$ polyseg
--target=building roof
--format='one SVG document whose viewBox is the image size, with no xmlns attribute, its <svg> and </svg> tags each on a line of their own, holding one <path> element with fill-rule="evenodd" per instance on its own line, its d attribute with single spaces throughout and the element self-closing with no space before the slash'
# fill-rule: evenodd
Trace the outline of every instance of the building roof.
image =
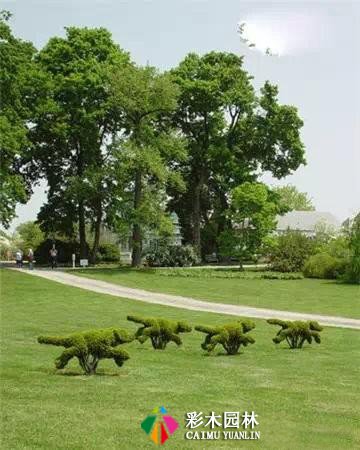
<svg viewBox="0 0 360 450">
<path fill-rule="evenodd" d="M 316 231 L 316 227 L 319 223 L 323 223 L 334 228 L 337 231 L 340 227 L 340 223 L 336 217 L 332 214 L 328 212 L 306 211 L 291 211 L 282 216 L 277 217 L 278 222 L 276 227 L 277 231 L 286 231 L 287 229 L 304 231 L 308 232 L 312 232 Z"/>
</svg>

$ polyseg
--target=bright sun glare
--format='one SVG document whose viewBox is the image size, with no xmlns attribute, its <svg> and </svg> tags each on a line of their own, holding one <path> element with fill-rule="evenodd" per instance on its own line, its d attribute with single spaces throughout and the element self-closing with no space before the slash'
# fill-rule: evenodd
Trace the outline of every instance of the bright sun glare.
<svg viewBox="0 0 360 450">
<path fill-rule="evenodd" d="M 285 37 L 281 35 L 281 33 L 273 28 L 267 24 L 262 23 L 246 22 L 244 29 L 243 36 L 249 43 L 254 45 L 254 48 L 264 53 L 268 51 L 279 56 L 284 54 L 286 50 L 286 42 Z"/>
</svg>

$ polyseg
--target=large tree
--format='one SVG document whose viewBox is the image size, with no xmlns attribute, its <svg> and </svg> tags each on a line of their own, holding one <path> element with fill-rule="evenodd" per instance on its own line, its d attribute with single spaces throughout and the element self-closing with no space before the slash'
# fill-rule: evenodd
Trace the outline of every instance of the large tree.
<svg viewBox="0 0 360 450">
<path fill-rule="evenodd" d="M 111 142 L 121 127 L 121 120 L 116 109 L 110 99 L 110 74 L 116 66 L 119 70 L 130 63 L 128 54 L 123 51 L 113 41 L 110 33 L 103 28 L 95 29 L 66 27 L 66 38 L 53 37 L 39 53 L 36 58 L 38 76 L 34 83 L 33 100 L 36 107 L 32 121 L 31 138 L 34 145 L 32 173 L 39 177 L 45 177 L 48 184 L 48 201 L 41 210 L 38 218 L 44 230 L 48 232 L 60 231 L 69 235 L 79 232 L 81 258 L 87 256 L 86 223 L 91 224 L 95 237 L 91 256 L 95 257 L 99 243 L 101 226 L 107 207 L 116 188 L 109 176 L 113 163 Z"/>
<path fill-rule="evenodd" d="M 0 14 L 0 159 L 0 223 L 7 228 L 15 215 L 15 207 L 18 202 L 25 203 L 31 190 L 29 185 L 26 181 L 23 171 L 24 155 L 29 144 L 27 137 L 27 123 L 29 116 L 29 110 L 26 103 L 26 94 L 29 83 L 29 75 L 32 70 L 32 60 L 35 50 L 32 44 L 17 38 L 13 35 L 8 24 L 10 14 L 4 10 Z"/>
<path fill-rule="evenodd" d="M 168 75 L 159 73 L 152 67 L 131 67 L 114 73 L 112 88 L 114 105 L 119 108 L 119 112 L 124 122 L 124 131 L 119 140 L 117 156 L 118 168 L 118 182 L 123 190 L 123 195 L 115 214 L 115 222 L 129 225 L 132 231 L 132 265 L 138 267 L 141 263 L 143 238 L 145 229 L 169 230 L 170 223 L 169 218 L 165 213 L 166 199 L 166 187 L 171 186 L 174 190 L 182 189 L 182 179 L 176 171 L 178 165 L 185 157 L 184 147 L 181 140 L 176 134 L 169 120 L 176 106 L 177 89 Z"/>
<path fill-rule="evenodd" d="M 315 209 L 311 199 L 307 193 L 298 191 L 298 189 L 294 186 L 289 184 L 282 187 L 276 187 L 272 189 L 279 197 L 279 203 L 283 211 L 291 211 L 295 210 L 300 211 L 314 211 Z"/>
<path fill-rule="evenodd" d="M 180 89 L 179 105 L 175 119 L 188 143 L 189 158 L 181 168 L 187 183 L 187 192 L 183 195 L 174 195 L 172 204 L 179 216 L 183 227 L 185 236 L 190 239 L 200 252 L 203 230 L 213 227 L 215 238 L 229 226 L 224 213 L 228 207 L 228 194 L 232 189 L 246 181 L 254 181 L 263 171 L 268 171 L 278 178 L 286 176 L 304 162 L 304 150 L 299 131 L 303 124 L 295 107 L 278 104 L 278 88 L 266 81 L 258 96 L 251 83 L 251 77 L 243 68 L 243 58 L 231 53 L 212 52 L 201 56 L 190 54 L 171 72 Z"/>
</svg>

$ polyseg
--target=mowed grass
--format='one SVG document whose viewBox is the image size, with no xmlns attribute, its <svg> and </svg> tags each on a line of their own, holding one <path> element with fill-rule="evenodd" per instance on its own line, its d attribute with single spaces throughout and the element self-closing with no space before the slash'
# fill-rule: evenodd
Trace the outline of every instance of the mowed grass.
<svg viewBox="0 0 360 450">
<path fill-rule="evenodd" d="M 157 406 L 164 405 L 180 424 L 180 428 L 164 446 L 173 449 L 233 448 L 258 449 L 354 449 L 360 447 L 360 382 L 360 331 L 330 328 L 324 329 L 322 345 L 307 346 L 302 350 L 289 350 L 285 344 L 276 347 L 271 340 L 276 329 L 261 321 L 257 321 L 253 334 L 257 342 L 238 355 L 231 357 L 220 354 L 205 356 L 200 348 L 203 334 L 195 332 L 183 335 L 184 346 L 178 348 L 171 343 L 165 351 L 154 351 L 149 344 L 132 343 L 126 346 L 132 358 L 120 369 L 111 361 L 101 361 L 98 376 L 82 376 L 75 361 L 64 371 L 54 371 L 53 361 L 62 348 L 37 344 L 36 339 L 39 334 L 63 334 L 95 327 L 122 326 L 134 330 L 134 324 L 125 320 L 127 314 L 139 314 L 187 320 L 192 324 L 202 323 L 217 324 L 235 320 L 230 317 L 213 314 L 193 312 L 107 296 L 69 287 L 6 269 L 2 273 L 2 355 L 1 362 L 2 388 L 2 450 L 27 449 L 152 449 L 154 445 L 140 428 L 141 421 Z M 196 411 L 205 413 L 246 410 L 258 413 L 261 441 L 185 441 L 185 412 Z"/>
<path fill-rule="evenodd" d="M 198 277 L 164 276 L 164 272 L 172 269 L 156 269 L 102 268 L 72 270 L 75 275 L 83 276 L 135 288 L 139 288 L 151 291 L 180 295 L 210 301 L 291 311 L 341 316 L 353 318 L 360 318 L 360 286 L 343 284 L 328 280 L 307 279 L 293 280 L 270 280 L 255 278 L 212 278 L 208 276 Z M 191 270 L 197 273 L 200 269 L 184 269 Z M 249 276 L 253 276 L 250 271 Z"/>
</svg>

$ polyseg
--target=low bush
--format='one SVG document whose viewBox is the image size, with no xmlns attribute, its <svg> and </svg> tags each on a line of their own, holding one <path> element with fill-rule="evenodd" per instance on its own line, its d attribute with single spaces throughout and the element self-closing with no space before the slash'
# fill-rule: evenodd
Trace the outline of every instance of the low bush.
<svg viewBox="0 0 360 450">
<path fill-rule="evenodd" d="M 311 345 L 313 338 L 316 343 L 321 343 L 320 333 L 323 329 L 316 321 L 285 321 L 277 319 L 268 319 L 267 322 L 272 325 L 277 325 L 281 327 L 273 340 L 274 344 L 278 344 L 285 340 L 286 340 L 288 344 L 291 349 L 302 348 L 305 341 L 307 341 Z"/>
<path fill-rule="evenodd" d="M 119 246 L 115 244 L 107 243 L 108 244 L 104 244 L 100 245 L 98 251 L 96 261 L 99 262 L 119 262 L 120 260 L 120 251 Z"/>
<path fill-rule="evenodd" d="M 273 250 L 270 259 L 270 265 L 272 270 L 279 272 L 298 272 L 302 270 L 305 262 L 313 252 L 314 244 L 310 239 L 301 233 L 296 231 L 288 231 L 278 237 L 277 245 Z"/>
<path fill-rule="evenodd" d="M 275 280 L 300 280 L 304 278 L 305 277 L 301 274 L 297 273 L 273 273 L 269 272 L 271 273 L 266 273 L 261 275 L 260 278 L 264 279 Z"/>
<path fill-rule="evenodd" d="M 255 343 L 255 340 L 250 336 L 246 334 L 254 328 L 255 328 L 255 323 L 249 320 L 242 320 L 235 323 L 231 323 L 221 326 L 217 326 L 213 327 L 209 326 L 195 326 L 195 330 L 206 334 L 205 340 L 201 345 L 202 349 L 210 353 L 213 351 L 218 344 L 222 345 L 228 355 L 234 355 L 238 353 L 241 346 L 246 346 Z"/>
<path fill-rule="evenodd" d="M 198 258 L 194 249 L 192 246 L 184 246 L 173 245 L 161 247 L 151 252 L 146 255 L 146 261 L 149 266 L 154 267 L 179 267 L 192 266 L 198 263 Z"/>
<path fill-rule="evenodd" d="M 125 330 L 114 328 L 108 329 L 98 329 L 75 333 L 65 336 L 39 336 L 37 341 L 41 344 L 47 344 L 57 346 L 61 346 L 66 349 L 55 361 L 55 365 L 57 369 L 62 369 L 67 366 L 68 362 L 75 357 L 77 358 L 81 367 L 86 375 L 90 375 L 95 374 L 98 364 L 101 359 L 113 359 L 120 368 L 126 360 L 129 359 L 129 354 L 124 350 L 118 347 L 121 344 L 130 342 L 135 338 Z"/>
<path fill-rule="evenodd" d="M 233 279 L 269 279 L 292 280 L 297 280 L 305 278 L 301 273 L 285 273 L 267 272 L 256 270 L 240 270 L 239 268 L 231 269 L 224 269 L 218 268 L 214 269 L 202 268 L 191 269 L 177 268 L 172 268 L 156 271 L 157 275 L 167 277 L 201 278 L 210 278 Z"/>
<path fill-rule="evenodd" d="M 135 334 L 135 338 L 141 343 L 143 343 L 150 338 L 153 348 L 161 350 L 165 349 L 169 342 L 175 342 L 178 346 L 182 345 L 182 341 L 178 333 L 190 332 L 192 329 L 186 322 L 180 321 L 175 321 L 159 318 L 141 318 L 143 317 L 129 315 L 127 318 L 128 320 L 142 325 Z"/>
<path fill-rule="evenodd" d="M 346 260 L 334 257 L 326 253 L 318 253 L 318 254 L 310 256 L 304 266 L 303 272 L 306 277 L 310 278 L 331 279 L 335 279 L 344 274 L 346 267 Z"/>
</svg>

